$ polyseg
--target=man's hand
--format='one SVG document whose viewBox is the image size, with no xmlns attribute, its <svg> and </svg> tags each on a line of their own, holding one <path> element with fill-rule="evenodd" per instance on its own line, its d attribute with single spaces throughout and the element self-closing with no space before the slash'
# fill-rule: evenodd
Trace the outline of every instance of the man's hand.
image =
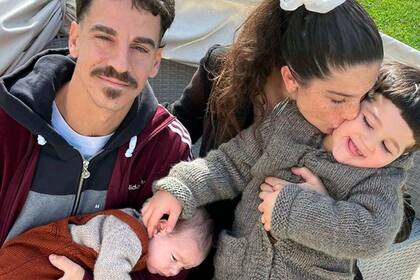
<svg viewBox="0 0 420 280">
<path fill-rule="evenodd" d="M 144 204 L 141 211 L 144 223 L 147 227 L 149 238 L 153 237 L 157 230 L 157 226 L 163 215 L 166 214 L 168 215 L 168 221 L 166 229 L 168 233 L 172 232 L 181 213 L 182 209 L 182 205 L 180 201 L 174 196 L 168 192 L 164 191 L 158 191 Z"/>
<path fill-rule="evenodd" d="M 57 280 L 82 280 L 85 272 L 83 268 L 79 265 L 64 256 L 50 255 L 49 258 L 51 264 L 60 270 L 64 271 L 64 276 Z"/>
</svg>

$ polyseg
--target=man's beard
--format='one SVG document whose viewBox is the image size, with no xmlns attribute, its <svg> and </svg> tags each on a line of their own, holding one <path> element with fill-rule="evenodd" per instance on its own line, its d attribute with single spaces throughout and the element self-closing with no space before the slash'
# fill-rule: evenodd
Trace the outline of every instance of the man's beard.
<svg viewBox="0 0 420 280">
<path fill-rule="evenodd" d="M 114 88 L 105 87 L 103 90 L 104 93 L 106 97 L 112 100 L 114 100 L 122 96 L 122 94 L 123 94 L 121 90 L 113 89 Z"/>
</svg>

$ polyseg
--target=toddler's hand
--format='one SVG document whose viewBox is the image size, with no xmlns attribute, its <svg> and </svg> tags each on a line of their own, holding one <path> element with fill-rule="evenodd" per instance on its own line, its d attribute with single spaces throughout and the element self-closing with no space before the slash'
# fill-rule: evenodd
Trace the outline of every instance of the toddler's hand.
<svg viewBox="0 0 420 280">
<path fill-rule="evenodd" d="M 267 231 L 271 230 L 271 221 L 273 209 L 278 195 L 281 193 L 288 182 L 284 180 L 278 178 L 272 177 L 266 177 L 264 182 L 260 186 L 261 192 L 259 193 L 259 197 L 263 202 L 258 206 L 258 210 L 262 213 L 261 220 L 265 230 Z"/>
<path fill-rule="evenodd" d="M 259 204 L 258 209 L 262 214 L 261 219 L 261 221 L 266 231 L 270 231 L 271 229 L 271 221 L 273 209 L 278 195 L 279 195 L 280 191 L 278 190 L 267 190 L 262 184 L 261 187 L 262 191 L 259 194 L 259 198 L 263 201 Z"/>
<path fill-rule="evenodd" d="M 260 186 L 260 189 L 263 191 L 277 191 L 282 192 L 284 188 L 287 184 L 291 184 L 287 181 L 279 178 L 273 177 L 266 177 L 264 181 Z"/>
<path fill-rule="evenodd" d="M 304 183 L 303 183 L 298 184 L 301 188 L 305 190 L 317 192 L 323 194 L 328 194 L 327 190 L 324 185 L 320 178 L 312 172 L 312 171 L 305 167 L 302 167 L 298 168 L 292 168 L 292 172 L 296 175 L 301 177 L 304 181 Z"/>
<path fill-rule="evenodd" d="M 143 217 L 143 221 L 147 228 L 148 232 L 149 238 L 153 237 L 157 230 L 157 225 L 160 220 L 164 214 L 168 214 L 167 232 L 169 233 L 173 230 L 182 210 L 182 206 L 181 202 L 177 200 L 177 198 L 168 192 L 164 191 L 157 191 L 143 206 L 141 212 Z"/>
<path fill-rule="evenodd" d="M 292 183 L 285 180 L 279 178 L 271 177 L 267 177 L 261 185 L 260 187 L 261 191 L 259 194 L 259 198 L 263 201 L 259 204 L 258 209 L 262 214 L 261 218 L 261 222 L 262 222 L 266 231 L 270 231 L 272 226 L 271 222 L 273 209 L 278 195 L 282 192 L 285 186 Z M 316 192 L 324 194 L 328 194 L 328 193 L 320 178 L 314 174 L 309 169 L 305 167 L 299 168 L 292 168 L 292 172 L 296 175 L 302 177 L 304 183 L 295 184 L 302 188 L 302 189 Z"/>
</svg>

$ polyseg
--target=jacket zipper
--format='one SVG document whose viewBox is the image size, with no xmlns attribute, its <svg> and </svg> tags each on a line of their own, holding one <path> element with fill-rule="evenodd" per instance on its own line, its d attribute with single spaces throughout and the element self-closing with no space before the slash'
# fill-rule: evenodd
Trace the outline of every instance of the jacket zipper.
<svg viewBox="0 0 420 280">
<path fill-rule="evenodd" d="M 71 213 L 71 216 L 76 215 L 79 207 L 80 203 L 81 194 L 83 189 L 84 181 L 90 177 L 90 172 L 88 169 L 90 163 L 96 156 L 100 154 L 103 150 L 102 149 L 92 156 L 90 160 L 86 160 L 83 155 L 79 152 L 79 154 L 82 160 L 82 168 L 79 183 L 76 194 Z"/>
<path fill-rule="evenodd" d="M 72 216 L 77 214 L 77 211 L 80 204 L 80 199 L 83 187 L 84 181 L 86 179 L 90 177 L 90 173 L 88 169 L 90 162 L 98 155 L 104 150 L 102 149 L 92 156 L 90 160 L 89 161 L 84 159 L 83 155 L 79 152 L 79 156 L 80 155 L 83 162 L 83 164 L 80 178 L 79 185 L 77 191 L 75 200 L 72 208 L 71 215 Z M 175 118 L 176 117 L 172 117 L 167 120 L 151 133 L 137 148 L 138 149 L 142 149 L 150 140 L 151 139 L 171 123 L 172 123 Z"/>
</svg>

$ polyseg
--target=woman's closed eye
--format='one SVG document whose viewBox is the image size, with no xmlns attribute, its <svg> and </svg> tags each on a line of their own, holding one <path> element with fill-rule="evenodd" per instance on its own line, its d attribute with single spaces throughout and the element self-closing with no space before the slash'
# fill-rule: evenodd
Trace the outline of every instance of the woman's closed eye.
<svg viewBox="0 0 420 280">
<path fill-rule="evenodd" d="M 342 104 L 346 102 L 346 101 L 345 97 L 344 99 L 337 99 L 331 98 L 331 102 L 334 104 Z"/>
</svg>

